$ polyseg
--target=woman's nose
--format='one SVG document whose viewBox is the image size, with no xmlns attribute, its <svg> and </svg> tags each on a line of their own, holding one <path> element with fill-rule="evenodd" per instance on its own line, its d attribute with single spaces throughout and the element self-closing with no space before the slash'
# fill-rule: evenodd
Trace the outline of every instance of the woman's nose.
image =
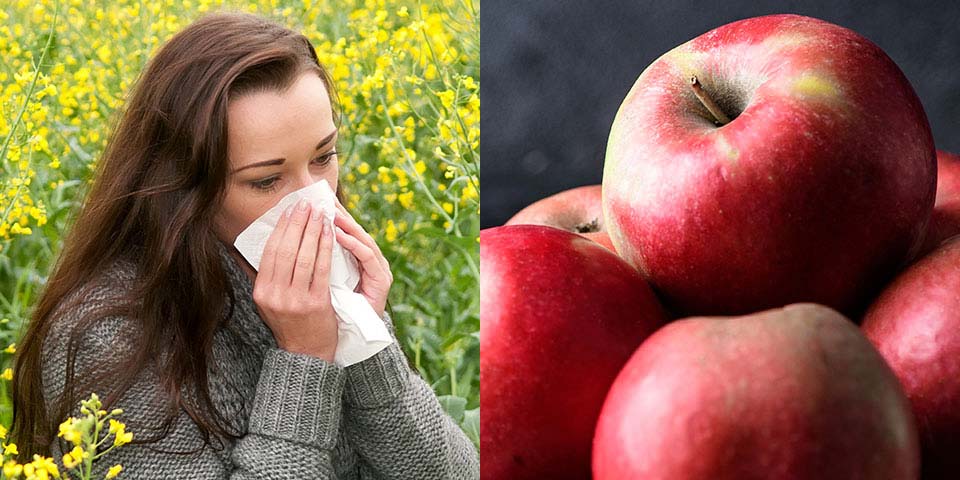
<svg viewBox="0 0 960 480">
<path fill-rule="evenodd" d="M 304 168 L 305 169 L 298 170 L 294 179 L 294 185 L 297 190 L 301 189 L 313 184 L 316 180 L 308 169 Z"/>
</svg>

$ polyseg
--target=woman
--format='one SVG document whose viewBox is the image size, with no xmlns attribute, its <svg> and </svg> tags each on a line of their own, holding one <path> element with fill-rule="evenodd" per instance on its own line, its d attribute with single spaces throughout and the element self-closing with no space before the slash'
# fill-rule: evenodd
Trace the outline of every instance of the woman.
<svg viewBox="0 0 960 480">
<path fill-rule="evenodd" d="M 125 478 L 438 478 L 479 478 L 479 455 L 464 434 L 442 410 L 431 388 L 410 369 L 397 342 L 368 359 L 344 368 L 332 362 L 338 333 L 327 284 L 333 238 L 356 256 L 362 269 L 359 290 L 395 336 L 385 305 L 392 278 L 387 262 L 375 243 L 341 206 L 332 226 L 306 208 L 289 209 L 267 242 L 259 272 L 253 271 L 233 245 L 236 235 L 287 194 L 323 179 L 338 188 L 337 131 L 333 85 L 306 37 L 255 15 L 230 12 L 204 16 L 169 40 L 145 69 L 99 165 L 89 196 L 65 241 L 63 252 L 35 309 L 16 361 L 13 436 L 25 459 L 37 452 L 60 459 L 67 446 L 56 435 L 58 426 L 92 390 L 104 397 L 104 409 L 120 408 L 135 442 L 115 449 L 94 463 L 100 479 L 110 465 L 123 464 Z"/>
</svg>

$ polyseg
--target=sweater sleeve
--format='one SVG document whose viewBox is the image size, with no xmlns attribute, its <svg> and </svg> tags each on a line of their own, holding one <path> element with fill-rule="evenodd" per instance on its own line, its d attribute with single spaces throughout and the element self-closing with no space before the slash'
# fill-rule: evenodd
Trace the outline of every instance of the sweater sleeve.
<svg viewBox="0 0 960 480">
<path fill-rule="evenodd" d="M 339 431 L 343 388 L 346 375 L 343 368 L 315 357 L 274 349 L 265 354 L 246 434 L 237 440 L 233 449 L 215 449 L 207 444 L 204 449 L 201 431 L 182 408 L 168 434 L 155 443 L 121 445 L 95 461 L 93 478 L 103 478 L 108 468 L 116 463 L 123 466 L 122 478 L 131 479 L 183 478 L 204 479 L 321 479 L 336 478 L 332 462 L 332 453 Z M 137 429 L 140 425 L 157 425 L 162 416 L 162 388 L 154 369 L 145 368 L 114 406 L 124 409 L 119 419 L 134 435 L 134 441 L 148 433 Z M 124 351 L 125 327 L 132 323 L 122 317 L 104 317 L 80 337 L 75 364 L 75 378 L 96 368 L 103 368 L 104 353 Z M 53 398 L 58 398 L 63 392 L 66 370 L 66 329 L 55 326 L 54 333 L 44 342 L 42 376 L 48 413 Z M 54 437 L 50 452 L 61 471 L 63 453 L 74 446 Z M 82 308 L 56 318 L 68 324 Z M 79 416 L 79 406 L 75 406 L 71 415 Z M 79 396 L 86 398 L 90 392 Z M 198 449 L 196 453 L 184 454 Z"/>
<path fill-rule="evenodd" d="M 346 367 L 346 383 L 344 393 L 344 410 L 346 435 L 360 457 L 360 473 L 362 479 L 480 479 L 479 454 L 471 441 L 453 420 L 442 408 L 431 387 L 410 368 L 398 342 L 389 315 L 385 311 L 383 319 L 395 341 L 385 349 L 366 360 Z"/>
</svg>

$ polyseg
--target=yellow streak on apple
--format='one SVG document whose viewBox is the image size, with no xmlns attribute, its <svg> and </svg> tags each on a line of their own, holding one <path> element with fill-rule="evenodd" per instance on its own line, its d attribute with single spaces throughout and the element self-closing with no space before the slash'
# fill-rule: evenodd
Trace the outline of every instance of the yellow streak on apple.
<svg viewBox="0 0 960 480">
<path fill-rule="evenodd" d="M 805 72 L 793 82 L 792 87 L 793 92 L 806 96 L 817 97 L 839 97 L 840 91 L 835 84 L 813 73 Z"/>
<path fill-rule="evenodd" d="M 730 144 L 720 130 L 715 130 L 716 140 L 716 145 L 718 149 L 727 159 L 731 160 L 731 164 L 736 164 L 739 156 L 739 151 Z"/>
</svg>

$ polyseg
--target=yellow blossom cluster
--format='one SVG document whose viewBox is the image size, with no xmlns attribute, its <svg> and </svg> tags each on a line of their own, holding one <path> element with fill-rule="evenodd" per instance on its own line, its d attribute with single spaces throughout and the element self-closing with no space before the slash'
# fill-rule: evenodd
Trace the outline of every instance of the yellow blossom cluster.
<svg viewBox="0 0 960 480">
<path fill-rule="evenodd" d="M 123 413 L 121 409 L 115 409 L 110 412 L 101 409 L 102 403 L 94 392 L 89 399 L 80 401 L 80 413 L 84 416 L 77 418 L 71 417 L 59 425 L 59 436 L 74 447 L 62 456 L 62 464 L 67 471 L 72 473 L 82 480 L 89 480 L 93 471 L 93 461 L 105 455 L 113 449 L 131 442 L 134 434 L 126 431 L 125 425 L 113 418 Z M 35 455 L 30 463 L 20 464 L 14 457 L 19 454 L 16 444 L 5 442 L 8 432 L 4 426 L 0 425 L 0 439 L 4 440 L 2 456 L 2 478 L 7 479 L 46 480 L 53 478 L 61 478 L 61 472 L 56 462 L 52 458 Z M 109 468 L 104 478 L 109 479 L 116 478 L 122 470 L 122 465 L 116 464 Z M 112 445 L 99 451 L 111 436 L 113 437 Z M 100 434 L 107 423 L 107 432 L 101 439 Z M 68 474 L 66 478 L 74 478 Z"/>
<path fill-rule="evenodd" d="M 479 214 L 479 33 L 475 15 L 479 7 L 471 2 L 444 0 L 429 4 L 406 4 L 384 0 L 364 0 L 347 15 L 347 29 L 333 31 L 320 22 L 307 21 L 304 31 L 317 48 L 318 56 L 336 81 L 343 113 L 342 137 L 352 155 L 344 158 L 344 171 L 349 193 L 348 207 L 376 226 L 388 244 L 409 230 L 434 225 L 455 236 L 476 236 Z M 444 203 L 457 204 L 462 213 L 445 210 Z M 375 207 L 386 199 L 386 209 Z"/>
</svg>

